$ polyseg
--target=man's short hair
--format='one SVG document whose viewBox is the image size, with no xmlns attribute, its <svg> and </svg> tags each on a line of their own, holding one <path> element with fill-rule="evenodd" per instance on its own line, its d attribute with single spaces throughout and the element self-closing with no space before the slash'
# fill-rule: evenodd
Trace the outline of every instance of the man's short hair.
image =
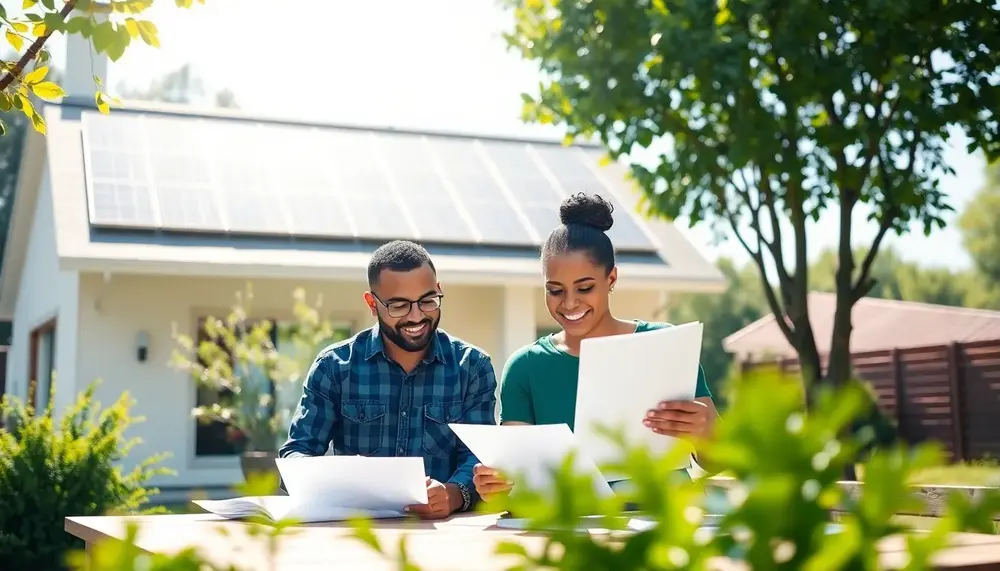
<svg viewBox="0 0 1000 571">
<path fill-rule="evenodd" d="M 428 252 L 425 248 L 413 242 L 404 240 L 395 240 L 382 245 L 372 254 L 368 267 L 368 282 L 370 289 L 378 283 L 381 272 L 385 270 L 400 272 L 412 271 L 426 264 L 436 273 L 436 270 Z"/>
</svg>

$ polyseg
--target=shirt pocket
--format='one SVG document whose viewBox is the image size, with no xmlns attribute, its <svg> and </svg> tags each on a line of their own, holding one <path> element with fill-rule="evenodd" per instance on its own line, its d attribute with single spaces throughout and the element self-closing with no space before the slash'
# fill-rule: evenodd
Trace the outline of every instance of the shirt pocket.
<svg viewBox="0 0 1000 571">
<path fill-rule="evenodd" d="M 424 406 L 424 416 L 423 439 L 422 448 L 426 454 L 436 457 L 446 457 L 452 453 L 456 445 L 456 436 L 447 424 L 461 422 L 463 411 L 463 402 L 459 400 L 450 402 L 428 404 Z"/>
<path fill-rule="evenodd" d="M 343 419 L 343 446 L 346 453 L 370 456 L 376 455 L 381 449 L 386 411 L 386 406 L 379 401 L 367 400 L 344 400 L 341 405 L 341 415 Z"/>
</svg>

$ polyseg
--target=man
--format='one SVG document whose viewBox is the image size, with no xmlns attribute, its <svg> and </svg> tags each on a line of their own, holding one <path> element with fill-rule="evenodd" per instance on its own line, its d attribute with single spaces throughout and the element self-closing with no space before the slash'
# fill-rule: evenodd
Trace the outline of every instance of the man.
<svg viewBox="0 0 1000 571">
<path fill-rule="evenodd" d="M 350 339 L 325 348 L 315 360 L 304 383 L 303 394 L 290 426 L 288 440 L 279 451 L 279 457 L 325 455 L 332 443 L 335 454 L 373 456 L 422 456 L 428 480 L 428 504 L 409 506 L 408 511 L 426 519 L 444 518 L 456 511 L 467 511 L 478 499 L 472 481 L 472 470 L 477 460 L 448 427 L 448 423 L 494 424 L 497 384 L 491 359 L 484 352 L 438 329 L 443 295 L 430 256 L 424 248 L 409 241 L 392 241 L 375 250 L 368 267 L 369 290 L 363 296 L 377 324 Z"/>
</svg>

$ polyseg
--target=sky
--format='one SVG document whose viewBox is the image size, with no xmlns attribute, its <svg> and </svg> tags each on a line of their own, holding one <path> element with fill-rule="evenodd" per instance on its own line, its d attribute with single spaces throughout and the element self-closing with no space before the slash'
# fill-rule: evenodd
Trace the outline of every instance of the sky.
<svg viewBox="0 0 1000 571">
<path fill-rule="evenodd" d="M 538 88 L 537 68 L 508 51 L 501 36 L 513 20 L 494 0 L 384 0 L 377 2 L 349 2 L 340 0 L 210 0 L 189 10 L 177 9 L 173 1 L 161 0 L 145 14 L 159 27 L 161 48 L 153 49 L 136 42 L 119 61 L 111 65 L 105 85 L 139 88 L 189 62 L 209 93 L 226 88 L 234 92 L 239 106 L 250 113 L 307 120 L 492 134 L 541 136 L 556 135 L 549 129 L 520 122 L 521 94 Z M 954 226 L 924 236 L 920 227 L 902 238 L 892 237 L 885 242 L 897 248 L 903 257 L 927 265 L 962 269 L 970 264 Z M 952 138 L 946 159 L 956 172 L 943 183 L 951 205 L 958 213 L 984 182 L 982 157 L 967 154 L 961 136 Z M 749 259 L 734 239 L 716 245 L 709 228 L 689 228 L 686 219 L 674 222 L 710 260 L 724 255 L 742 261 Z M 811 255 L 836 243 L 838 214 L 831 210 L 809 230 Z M 855 238 L 860 244 L 871 240 L 876 230 L 864 220 L 866 212 L 855 212 Z M 61 40 L 51 46 L 56 63 L 60 62 Z"/>
</svg>

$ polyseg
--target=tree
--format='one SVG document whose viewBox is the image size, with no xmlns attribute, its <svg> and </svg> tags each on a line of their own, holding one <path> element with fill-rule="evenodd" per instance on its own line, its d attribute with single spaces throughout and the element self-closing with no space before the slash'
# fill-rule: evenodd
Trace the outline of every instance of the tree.
<svg viewBox="0 0 1000 571">
<path fill-rule="evenodd" d="M 1000 162 L 995 162 L 987 167 L 985 184 L 970 201 L 959 218 L 958 225 L 961 232 L 964 246 L 969 253 L 977 270 L 992 283 L 1000 282 Z"/>
<path fill-rule="evenodd" d="M 994 110 L 1000 108 L 1000 88 L 992 81 L 1000 59 L 1000 19 L 996 6 L 976 0 L 795 2 L 788 0 L 690 2 L 678 0 L 561 2 L 507 0 L 515 9 L 515 28 L 506 36 L 511 47 L 539 65 L 543 76 L 537 94 L 525 94 L 525 120 L 565 126 L 568 138 L 597 135 L 615 160 L 638 149 L 659 150 L 653 165 L 632 165 L 632 175 L 643 190 L 650 215 L 725 225 L 754 260 L 770 311 L 799 356 L 808 386 L 821 378 L 838 385 L 850 377 L 851 308 L 875 286 L 870 272 L 886 234 L 908 232 L 912 223 L 922 223 L 926 233 L 944 224 L 941 214 L 950 209 L 938 185 L 941 174 L 951 171 L 941 157 L 950 129 L 961 131 L 990 157 L 1000 156 L 1000 128 Z M 807 223 L 833 211 L 839 220 L 835 284 L 837 303 L 828 369 L 824 375 L 806 305 L 810 282 Z M 863 256 L 855 256 L 852 214 L 863 207 L 878 230 Z M 767 283 L 769 267 L 775 274 L 777 286 Z"/>
<path fill-rule="evenodd" d="M 987 286 L 972 272 L 953 272 L 947 268 L 926 267 L 902 259 L 894 248 L 881 252 L 871 268 L 870 275 L 875 284 L 867 296 L 877 298 L 919 302 L 959 307 L 977 305 L 969 299 Z M 815 291 L 836 292 L 835 276 L 838 254 L 837 249 L 827 249 L 821 253 L 811 265 L 811 289 Z M 863 256 L 864 252 L 856 251 L 855 256 Z"/>
<path fill-rule="evenodd" d="M 132 100 L 157 101 L 180 104 L 190 104 L 205 95 L 203 82 L 193 74 L 190 64 L 186 63 L 177 69 L 154 81 L 145 89 L 132 89 L 126 86 L 120 86 L 119 91 L 124 98 Z M 216 107 L 234 109 L 238 108 L 235 96 L 229 89 L 219 90 L 214 95 L 214 103 Z"/>
<path fill-rule="evenodd" d="M 52 34 L 80 35 L 90 40 L 95 53 L 104 54 L 113 61 L 120 59 L 134 38 L 154 47 L 159 47 L 158 31 L 154 23 L 141 17 L 152 5 L 154 0 L 69 0 L 59 3 L 54 0 L 23 0 L 23 13 L 16 16 L 10 15 L 4 6 L 0 4 L 0 27 L 8 44 L 14 49 L 16 56 L 0 60 L 0 111 L 17 110 L 29 120 L 36 131 L 45 133 L 45 122 L 30 100 L 31 95 L 46 100 L 54 100 L 66 96 L 64 90 L 48 77 L 50 56 L 45 45 Z M 95 102 L 101 112 L 108 113 L 112 102 L 117 101 L 104 93 L 101 79 L 95 76 Z M 190 8 L 195 1 L 203 5 L 205 0 L 175 0 L 177 7 Z M 0 122 L 0 135 L 6 130 Z"/>
</svg>

